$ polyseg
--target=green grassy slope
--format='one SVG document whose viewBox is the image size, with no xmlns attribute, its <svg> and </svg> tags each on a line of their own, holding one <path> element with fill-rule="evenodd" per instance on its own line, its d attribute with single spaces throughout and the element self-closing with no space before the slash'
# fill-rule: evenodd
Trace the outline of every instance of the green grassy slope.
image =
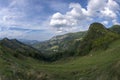
<svg viewBox="0 0 120 80">
<path fill-rule="evenodd" d="M 18 41 L 16 39 L 10 40 L 6 38 L 2 39 L 4 40 L 0 40 L 0 54 L 6 54 L 4 53 L 9 54 L 17 58 L 31 57 L 38 59 L 40 59 L 42 55 L 42 53 L 38 50 L 33 48 Z"/>
<path fill-rule="evenodd" d="M 21 59 L 17 58 L 14 57 L 9 54 L 4 54 L 4 56 L 0 56 L 0 78 L 3 80 L 120 80 L 120 45 L 120 40 L 118 40 L 111 43 L 110 44 L 108 48 L 109 49 L 103 50 L 91 51 L 89 55 L 81 57 L 68 58 L 68 59 L 61 60 L 51 63 L 35 60 L 33 58 L 27 57 L 25 59 Z"/>
<path fill-rule="evenodd" d="M 52 53 L 62 51 L 67 50 L 71 47 L 68 46 L 72 46 L 72 42 L 74 44 L 75 41 L 81 40 L 86 33 L 87 32 L 78 32 L 74 33 L 70 33 L 62 35 L 56 36 L 47 41 L 36 43 L 32 45 L 33 47 L 38 49 L 44 53 Z"/>
<path fill-rule="evenodd" d="M 38 80 L 42 79 L 37 77 L 39 74 L 39 72 L 35 71 L 34 73 L 34 71 L 32 67 L 31 65 L 30 67 L 31 64 L 34 65 L 33 63 L 38 61 L 36 60 L 42 60 L 42 59 L 41 55 L 42 56 L 41 52 L 35 49 L 20 42 L 14 39 L 12 40 L 6 38 L 2 40 L 0 40 L 0 80 Z"/>
<path fill-rule="evenodd" d="M 102 50 L 95 51 L 91 51 L 89 55 L 82 57 L 77 57 L 73 59 L 69 59 L 68 61 L 63 60 L 62 62 L 62 60 L 55 63 L 39 64 L 34 64 L 35 69 L 42 71 L 47 72 L 47 73 L 52 75 L 52 80 L 120 80 L 120 47 L 119 43 L 120 45 L 120 40 L 118 40 L 110 44 L 108 49 L 106 50 L 100 51 Z"/>
<path fill-rule="evenodd" d="M 89 53 L 90 51 L 94 49 L 94 50 L 101 49 L 106 49 L 111 42 L 119 38 L 119 35 L 118 34 L 113 32 L 105 27 L 103 24 L 99 23 L 92 23 L 90 26 L 88 31 L 86 35 L 82 41 L 80 45 L 80 47 L 78 47 L 78 53 L 81 55 L 85 55 Z"/>
<path fill-rule="evenodd" d="M 120 25 L 113 25 L 110 29 L 109 27 L 110 30 L 119 34 L 120 34 Z"/>
<path fill-rule="evenodd" d="M 86 49 L 91 48 L 86 55 L 82 56 L 67 57 L 63 57 L 63 58 L 54 62 L 45 62 L 39 59 L 39 51 L 29 46 L 25 45 L 20 42 L 16 41 L 18 40 L 13 40 L 5 39 L 0 41 L 0 79 L 3 80 L 120 80 L 120 42 L 119 35 L 105 28 L 102 24 L 96 23 L 95 22 L 93 26 L 92 24 L 88 32 L 84 38 L 85 39 L 81 39 L 86 41 L 82 42 L 82 44 L 85 44 L 85 46 L 81 45 L 84 52 L 85 51 L 85 47 L 86 46 L 89 48 L 86 48 Z M 74 48 L 76 47 L 72 46 L 68 49 Z M 78 42 L 77 44 L 79 44 L 79 39 Z M 75 49 L 75 50 L 79 49 L 79 48 Z M 57 56 L 53 56 L 53 58 L 55 57 Z M 68 53 L 63 52 L 66 54 Z M 104 48 L 105 45 L 105 50 Z"/>
</svg>

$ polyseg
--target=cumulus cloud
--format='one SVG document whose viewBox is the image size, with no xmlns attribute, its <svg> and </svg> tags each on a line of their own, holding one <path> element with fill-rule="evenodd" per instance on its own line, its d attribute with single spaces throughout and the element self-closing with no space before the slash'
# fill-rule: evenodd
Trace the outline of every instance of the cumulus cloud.
<svg viewBox="0 0 120 80">
<path fill-rule="evenodd" d="M 105 25 L 109 25 L 107 24 L 110 22 L 106 21 L 101 22 Z"/>
<path fill-rule="evenodd" d="M 109 25 L 110 23 L 115 24 L 119 24 L 118 20 L 118 16 L 120 13 L 120 8 L 119 10 L 120 4 L 119 6 L 120 2 L 119 0 L 85 0 L 88 1 L 86 6 L 83 6 L 79 3 L 68 3 L 72 1 L 51 1 L 47 0 L 40 2 L 42 1 L 36 0 L 5 0 L 5 2 L 1 0 L 0 3 L 0 37 L 24 37 L 21 35 L 26 35 L 30 34 L 29 36 L 33 37 L 32 34 L 33 34 L 32 31 L 35 31 L 34 35 L 40 36 L 38 34 L 38 33 L 43 35 L 44 34 L 47 36 L 45 37 L 50 37 L 47 35 L 51 33 L 56 35 L 56 31 L 59 34 L 70 32 L 78 31 L 83 30 L 87 30 L 89 26 L 90 23 L 95 22 L 101 22 L 106 25 Z M 44 30 L 48 33 L 47 34 L 39 32 L 37 32 L 42 30 Z M 14 27 L 14 30 L 11 30 L 11 28 L 13 29 Z M 58 11 L 55 13 L 53 12 Z M 38 38 L 37 36 L 36 38 Z"/>
<path fill-rule="evenodd" d="M 24 34 L 25 36 L 29 31 L 30 33 L 30 29 L 33 30 L 40 30 L 44 28 L 42 27 L 40 27 L 40 20 L 36 19 L 36 17 L 38 18 L 38 16 L 35 16 L 34 15 L 35 19 L 34 18 L 30 19 L 32 16 L 30 16 L 27 11 L 28 9 L 29 11 L 30 3 L 29 4 L 28 0 L 19 0 L 21 1 L 17 0 L 9 0 L 8 3 L 8 5 L 3 7 L 1 5 L 0 8 L 0 37 L 7 37 L 12 38 L 19 37 L 21 36 L 22 38 Z M 10 28 L 18 28 L 20 29 L 15 30 L 11 30 Z M 24 31 L 18 30 L 21 29 L 26 29 L 26 31 Z M 29 19 L 28 15 L 29 16 L 31 17 Z"/>
<path fill-rule="evenodd" d="M 87 15 L 93 16 L 97 15 L 95 16 L 99 15 L 98 12 L 102 9 L 103 9 L 106 4 L 106 1 L 108 0 L 87 0 L 89 1 L 87 7 Z"/>
<path fill-rule="evenodd" d="M 117 2 L 116 2 L 113 0 L 108 0 L 108 3 L 107 1 L 106 5 L 101 12 L 102 16 L 105 17 L 115 19 L 117 18 L 117 14 L 119 13 L 119 7 L 120 7 Z"/>
<path fill-rule="evenodd" d="M 70 28 L 75 29 L 86 30 L 88 28 L 88 24 L 93 23 L 91 22 L 96 22 L 96 21 L 104 23 L 106 25 L 108 25 L 111 21 L 113 24 L 117 24 L 118 22 L 118 16 L 120 8 L 119 4 L 114 0 L 88 0 L 88 3 L 86 8 L 82 7 L 79 3 L 73 3 L 69 4 L 70 11 L 68 11 L 64 14 L 63 14 L 59 12 L 56 13 L 51 16 L 50 25 L 58 30 L 59 32 L 66 31 L 66 30 L 69 31 L 72 29 Z M 73 28 L 74 27 L 76 28 Z"/>
<path fill-rule="evenodd" d="M 60 14 L 62 13 L 58 12 L 52 15 L 50 23 L 50 25 L 56 28 L 57 28 L 57 29 L 60 33 L 61 30 L 66 31 L 68 31 L 72 29 L 67 29 L 71 27 L 73 29 L 77 29 L 72 27 L 75 27 L 73 26 L 77 27 L 77 26 L 82 24 L 86 21 L 90 21 L 92 20 L 88 17 L 86 17 L 85 13 L 85 9 L 82 8 L 80 4 L 76 3 L 71 3 L 69 6 L 70 9 L 72 9 L 64 14 Z"/>
</svg>

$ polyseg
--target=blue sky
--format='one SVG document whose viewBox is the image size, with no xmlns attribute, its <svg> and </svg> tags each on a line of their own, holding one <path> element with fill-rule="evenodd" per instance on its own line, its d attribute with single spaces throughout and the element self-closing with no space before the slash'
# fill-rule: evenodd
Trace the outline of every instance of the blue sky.
<svg viewBox="0 0 120 80">
<path fill-rule="evenodd" d="M 120 24 L 120 0 L 0 0 L 0 38 L 4 38 L 4 37 L 21 39 L 38 40 L 42 41 L 45 40 L 49 39 L 54 36 L 71 32 L 83 31 L 88 29 L 90 24 L 94 22 L 100 22 L 104 24 L 105 26 L 109 27 L 114 24 Z"/>
</svg>

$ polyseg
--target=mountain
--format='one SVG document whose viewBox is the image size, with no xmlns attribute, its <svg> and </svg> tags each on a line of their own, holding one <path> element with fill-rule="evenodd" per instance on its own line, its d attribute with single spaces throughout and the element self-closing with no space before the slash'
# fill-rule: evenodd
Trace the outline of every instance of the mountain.
<svg viewBox="0 0 120 80">
<path fill-rule="evenodd" d="M 91 23 L 89 30 L 83 34 L 82 38 L 81 36 L 73 37 L 77 34 L 71 34 L 74 36 L 69 36 L 67 37 L 71 37 L 70 43 L 68 38 L 68 40 L 63 37 L 63 35 L 56 38 L 57 37 L 52 38 L 52 41 L 58 41 L 60 40 L 65 43 L 68 41 L 71 46 L 66 50 L 68 51 L 62 51 L 62 55 L 60 51 L 55 54 L 56 55 L 41 56 L 42 53 L 38 50 L 32 47 L 22 43 L 15 39 L 9 39 L 5 38 L 1 40 L 0 41 L 0 79 L 3 80 L 120 80 L 120 37 L 117 33 L 112 31 L 109 29 L 105 28 L 105 26 L 100 23 L 93 23 L 92 25 Z M 74 56 L 64 57 L 65 54 L 70 54 L 69 51 L 74 51 L 77 56 Z M 51 58 L 56 61 L 49 62 L 49 58 L 51 61 Z M 44 59 L 48 60 L 47 62 L 42 60 Z M 66 40 L 66 42 L 63 41 Z"/>
<path fill-rule="evenodd" d="M 110 29 L 109 27 L 110 30 L 119 34 L 120 34 L 120 25 L 113 25 Z"/>
<path fill-rule="evenodd" d="M 82 32 L 73 33 L 69 33 L 64 35 L 56 36 L 49 40 L 44 42 L 38 43 L 33 45 L 33 47 L 38 49 L 42 51 L 42 52 L 46 54 L 45 59 L 48 61 L 52 61 L 72 56 L 84 55 L 88 55 L 90 51 L 100 49 L 104 50 L 107 49 L 109 44 L 113 41 L 118 39 L 119 38 L 119 34 L 116 34 L 118 33 L 112 31 L 104 26 L 103 24 L 99 23 L 96 22 L 96 23 L 91 24 L 88 31 Z"/>
<path fill-rule="evenodd" d="M 73 33 L 69 33 L 64 35 L 56 36 L 47 41 L 42 42 L 38 43 L 32 45 L 33 47 L 40 50 L 44 53 L 50 54 L 54 53 L 58 56 L 63 55 L 61 56 L 65 55 L 67 56 L 80 55 L 84 55 L 88 54 L 91 50 L 102 49 L 106 49 L 108 46 L 108 44 L 115 40 L 119 38 L 119 36 L 116 32 L 117 29 L 118 31 L 119 26 L 117 26 L 118 28 L 116 29 L 116 26 L 114 26 L 110 28 L 106 28 L 103 24 L 95 22 L 96 23 L 91 24 L 88 31 Z"/>
<path fill-rule="evenodd" d="M 39 42 L 40 41 L 34 40 L 29 40 L 23 39 L 19 39 L 19 41 L 23 43 L 28 45 L 32 45 Z"/>
<path fill-rule="evenodd" d="M 49 40 L 47 41 L 36 43 L 32 45 L 33 47 L 40 50 L 44 53 L 52 53 L 62 51 L 68 50 L 70 46 L 71 48 L 72 44 L 73 44 L 78 41 L 82 40 L 83 36 L 87 33 L 85 31 L 83 32 L 70 33 L 63 35 L 55 36 Z"/>
<path fill-rule="evenodd" d="M 119 38 L 119 35 L 118 34 L 113 32 L 110 30 L 106 28 L 105 27 L 103 24 L 99 23 L 95 23 L 91 24 L 88 31 L 86 35 L 81 43 L 82 43 L 79 48 L 79 54 L 83 55 L 88 54 L 91 50 L 95 49 L 93 50 L 100 49 L 106 49 L 108 47 L 109 43 L 110 43 L 115 40 Z"/>
<path fill-rule="evenodd" d="M 79 56 L 72 58 L 63 59 L 59 61 L 55 62 L 51 64 L 51 63 L 44 64 L 40 64 L 38 65 L 40 66 L 35 68 L 46 72 L 47 72 L 52 75 L 50 78 L 50 79 L 55 80 L 120 80 L 120 39 L 114 41 L 110 43 L 109 42 L 108 48 L 106 50 L 100 49 L 102 50 L 96 50 L 89 52 L 90 53 L 84 56 Z"/>
<path fill-rule="evenodd" d="M 43 61 L 42 53 L 38 50 L 34 48 L 24 44 L 15 39 L 11 39 L 5 38 L 1 40 L 0 41 L 0 80 L 41 80 L 43 79 L 42 76 L 43 78 L 46 74 L 42 72 L 36 70 L 35 71 L 33 67 L 34 63 L 37 63 L 38 64 Z M 42 77 L 37 77 L 40 76 Z"/>
<path fill-rule="evenodd" d="M 22 43 L 15 39 L 11 39 L 11 40 L 7 38 L 2 39 L 4 40 L 0 40 L 0 54 L 8 54 L 9 51 L 9 54 L 13 55 L 15 57 L 20 57 L 18 58 L 27 57 L 32 57 L 37 59 L 41 59 L 41 55 L 42 55 L 40 51 L 36 49 Z"/>
<path fill-rule="evenodd" d="M 73 45 L 69 48 L 70 51 L 72 47 L 74 51 L 77 52 L 78 56 L 74 57 L 65 58 L 54 63 L 46 64 L 41 64 L 39 67 L 39 69 L 43 70 L 47 72 L 47 71 L 54 76 L 51 77 L 51 79 L 56 80 L 120 80 L 120 45 L 120 35 L 115 32 L 112 31 L 106 28 L 103 24 L 99 23 L 94 23 L 90 25 L 89 29 L 85 35 L 83 36 L 81 40 L 76 43 L 78 44 L 75 50 L 76 42 L 74 44 L 70 43 Z M 64 55 L 69 53 L 67 53 L 67 52 L 63 52 Z M 60 55 L 58 56 L 61 56 L 61 54 L 59 53 Z M 56 57 L 55 55 L 54 57 Z"/>
</svg>

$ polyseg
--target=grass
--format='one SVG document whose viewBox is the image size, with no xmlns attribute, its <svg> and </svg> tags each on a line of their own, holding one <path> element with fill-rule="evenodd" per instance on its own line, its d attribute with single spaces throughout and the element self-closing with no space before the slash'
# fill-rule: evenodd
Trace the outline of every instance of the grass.
<svg viewBox="0 0 120 80">
<path fill-rule="evenodd" d="M 23 80 L 120 80 L 120 45 L 120 40 L 117 40 L 110 44 L 108 49 L 106 50 L 91 51 L 89 55 L 81 57 L 71 57 L 66 59 L 62 59 L 58 61 L 50 63 L 48 62 L 39 61 L 31 58 L 26 58 L 22 60 L 22 59 L 13 58 L 13 57 L 9 55 L 5 55 L 6 58 L 10 57 L 9 58 L 11 61 L 12 59 L 12 65 L 8 64 L 11 62 L 8 62 L 5 60 L 1 58 L 0 59 L 0 74 L 4 73 L 5 75 L 9 77 L 11 76 L 13 77 L 14 76 L 10 74 L 14 72 L 10 72 L 13 71 L 13 65 L 18 71 L 21 70 L 21 75 L 26 73 L 26 74 L 30 74 L 31 73 L 34 78 L 33 74 L 34 75 L 37 75 L 37 77 L 41 77 L 39 79 L 31 78 L 31 74 L 28 78 L 25 78 L 24 77 L 26 77 L 26 75 L 23 77 L 24 79 L 20 79 Z M 19 79 L 17 78 L 15 78 L 15 80 Z M 12 80 L 14 78 L 11 78 L 11 79 Z"/>
<path fill-rule="evenodd" d="M 72 59 L 69 59 L 69 61 L 65 60 L 67 61 L 63 62 L 64 60 L 59 61 L 52 63 L 40 63 L 34 64 L 34 68 L 37 70 L 43 71 L 53 75 L 55 80 L 80 80 L 78 79 L 85 80 L 96 80 L 98 78 L 101 80 L 119 80 L 120 78 L 116 77 L 116 79 L 112 78 L 112 75 L 109 74 L 112 74 L 112 70 L 111 72 L 113 66 L 117 64 L 118 61 L 120 61 L 120 40 L 118 40 L 110 44 L 108 49 L 107 50 L 99 51 L 91 51 L 89 55 L 81 57 L 77 57 Z M 56 77 L 56 75 L 58 76 L 60 77 Z M 120 67 L 120 65 L 118 65 L 119 67 Z M 120 70 L 120 68 L 118 69 Z M 118 74 L 120 74 L 119 72 Z M 119 75 L 115 75 L 117 76 Z M 112 79 L 109 79 L 110 78 Z"/>
</svg>

